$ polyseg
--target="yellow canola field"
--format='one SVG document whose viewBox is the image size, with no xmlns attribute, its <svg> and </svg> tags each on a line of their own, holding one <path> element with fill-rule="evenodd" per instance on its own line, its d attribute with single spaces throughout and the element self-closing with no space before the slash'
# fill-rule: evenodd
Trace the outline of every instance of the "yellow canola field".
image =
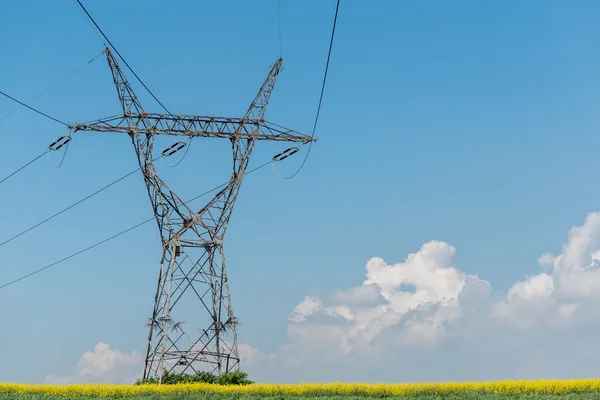
<svg viewBox="0 0 600 400">
<path fill-rule="evenodd" d="M 576 380 L 549 380 L 529 381 L 525 380 L 488 382 L 410 383 L 388 384 L 338 383 L 314 383 L 286 385 L 270 384 L 254 384 L 243 386 L 225 386 L 203 383 L 168 385 L 141 385 L 137 386 L 92 384 L 84 385 L 33 385 L 0 383 L 0 393 L 35 394 L 53 395 L 67 397 L 114 397 L 125 398 L 155 394 L 161 395 L 194 393 L 219 394 L 234 394 L 260 396 L 332 396 L 336 395 L 347 396 L 386 397 L 432 395 L 473 394 L 551 394 L 560 395 L 572 393 L 600 393 L 600 379 L 578 379 Z"/>
</svg>

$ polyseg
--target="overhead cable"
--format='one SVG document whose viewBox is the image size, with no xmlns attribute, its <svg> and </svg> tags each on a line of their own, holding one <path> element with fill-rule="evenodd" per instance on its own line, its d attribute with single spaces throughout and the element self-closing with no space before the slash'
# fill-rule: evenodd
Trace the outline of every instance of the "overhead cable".
<svg viewBox="0 0 600 400">
<path fill-rule="evenodd" d="M 171 113 L 158 99 L 146 85 L 136 73 L 129 65 L 125 59 L 124 59 L 116 48 L 104 33 L 80 1 L 81 0 L 76 0 L 85 13 L 108 43 L 115 52 L 142 85 L 167 113 L 173 116 Z"/>
<path fill-rule="evenodd" d="M 64 146 L 64 145 L 68 145 L 69 141 L 71 140 L 71 136 L 63 136 L 56 140 L 49 146 L 47 151 L 45 151 L 30 161 L 13 172 L 7 176 L 0 180 L 0 184 L 4 183 L 7 180 L 23 170 L 45 155 L 49 152 L 58 150 Z"/>
<path fill-rule="evenodd" d="M 48 153 L 45 150 L 44 152 L 16 170 L 7 176 L 0 180 L 0 184 L 4 183 L 6 181 L 10 178 L 18 173 L 28 166 L 32 164 L 36 161 Z"/>
<path fill-rule="evenodd" d="M 146 223 L 151 221 L 153 219 L 149 219 L 128 229 L 92 245 L 68 256 L 61 259 L 46 266 L 16 279 L 0 286 L 0 289 L 7 287 L 27 278 L 68 260 L 76 256 L 86 252 L 96 247 L 128 232 L 135 229 L 140 226 Z"/>
<path fill-rule="evenodd" d="M 60 215 L 78 205 L 100 193 L 112 186 L 137 172 L 141 169 L 139 167 L 134 170 L 112 182 L 98 190 L 74 203 L 45 219 L 4 241 L 0 243 L 0 247 L 1 247 L 36 228 Z M 155 158 L 158 159 L 159 157 Z"/>
<path fill-rule="evenodd" d="M 25 279 L 66 261 L 90 250 L 127 233 L 155 219 L 154 216 L 133 226 L 85 248 L 69 255 L 57 261 L 47 265 L 41 268 L 2 285 L 0 285 L 0 289 L 5 288 Z M 187 201 L 186 204 L 194 201 L 229 184 L 230 180 L 222 184 L 211 189 Z M 270 164 L 273 160 L 270 160 L 262 164 L 246 173 L 248 175 Z"/>
<path fill-rule="evenodd" d="M 311 139 L 314 139 L 314 137 L 322 103 L 325 85 L 328 71 L 334 37 L 337 19 L 340 1 L 338 0 L 337 3 L 335 13 L 330 41 L 328 54 L 324 76 L 322 84 L 321 92 L 318 106 L 315 120 L 312 133 L 311 135 Z M 311 150 L 312 146 L 312 140 L 311 140 L 305 157 L 302 163 L 296 172 L 292 175 L 288 177 L 282 177 L 282 179 L 290 179 L 294 177 L 298 174 L 305 164 L 307 160 Z"/>
<path fill-rule="evenodd" d="M 53 84 L 42 91 L 25 103 L 25 104 L 29 104 L 40 96 L 56 86 L 61 83 L 65 80 L 79 71 L 83 68 L 91 63 L 96 60 L 96 59 L 105 52 L 101 52 L 90 60 L 80 66 L 62 78 L 58 80 Z M 0 122 L 4 120 L 17 111 L 21 109 L 24 105 L 20 105 L 22 106 L 12 111 L 8 114 L 0 118 Z"/>
<path fill-rule="evenodd" d="M 67 123 L 57 119 L 32 107 L 24 103 L 9 95 L 2 91 L 0 91 L 0 94 L 10 99 L 15 102 L 16 102 L 29 109 L 47 118 L 66 126 L 69 127 Z"/>
<path fill-rule="evenodd" d="M 0 122 L 8 118 L 14 113 L 24 107 L 31 109 L 28 105 L 30 103 L 40 96 L 59 84 L 98 58 L 104 52 L 101 52 L 93 58 L 54 83 L 54 84 L 46 88 L 28 101 L 24 103 L 2 92 L 3 95 L 20 104 L 21 106 L 0 118 Z M 67 136 L 63 136 L 49 146 L 48 151 L 44 151 L 44 152 L 10 174 L 1 180 L 0 183 L 1 184 L 27 167 L 45 155 L 49 150 L 58 150 L 66 143 L 59 143 L 59 140 L 67 138 Z M 33 110 L 55 121 L 66 125 L 65 123 L 37 110 L 33 109 Z M 71 139 L 69 135 L 67 142 Z"/>
</svg>

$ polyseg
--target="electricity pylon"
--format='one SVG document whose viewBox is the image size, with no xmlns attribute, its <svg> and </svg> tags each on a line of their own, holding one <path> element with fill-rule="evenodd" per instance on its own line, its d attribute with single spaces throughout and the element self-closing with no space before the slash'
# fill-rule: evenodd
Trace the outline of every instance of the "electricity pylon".
<svg viewBox="0 0 600 400">
<path fill-rule="evenodd" d="M 161 235 L 162 253 L 159 276 L 152 315 L 149 321 L 149 332 L 143 379 L 154 377 L 160 381 L 165 371 L 185 373 L 202 371 L 207 366 L 217 373 L 239 370 L 240 359 L 237 346 L 236 326 L 238 322 L 233 313 L 223 247 L 223 239 L 256 140 L 282 141 L 306 144 L 314 139 L 265 121 L 263 117 L 283 60 L 277 60 L 243 118 L 230 118 L 147 113 L 134 92 L 109 49 L 105 51 L 124 114 L 73 125 L 71 131 L 119 132 L 128 134 L 132 140 Z M 200 211 L 194 211 L 173 192 L 158 176 L 153 164 L 153 143 L 155 135 L 184 136 L 190 138 L 208 137 L 230 139 L 233 153 L 233 172 L 228 183 Z M 204 313 L 206 323 L 192 338 L 182 328 L 184 313 L 190 322 Z M 193 302 L 185 309 L 182 299 L 192 297 Z"/>
</svg>

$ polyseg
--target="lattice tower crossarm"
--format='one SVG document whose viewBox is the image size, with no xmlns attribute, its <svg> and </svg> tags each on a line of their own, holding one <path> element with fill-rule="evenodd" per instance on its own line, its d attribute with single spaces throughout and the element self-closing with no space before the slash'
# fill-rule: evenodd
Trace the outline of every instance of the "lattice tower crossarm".
<svg viewBox="0 0 600 400">
<path fill-rule="evenodd" d="M 224 235 L 255 143 L 260 140 L 292 142 L 305 144 L 313 141 L 311 137 L 265 121 L 263 117 L 283 60 L 277 60 L 243 118 L 208 117 L 150 113 L 146 112 L 109 49 L 105 51 L 124 114 L 71 126 L 72 131 L 119 132 L 128 134 L 132 140 L 161 235 L 162 255 L 152 315 L 149 320 L 149 333 L 143 378 L 156 377 L 159 381 L 165 372 L 194 373 L 208 368 L 211 372 L 220 373 L 239 369 L 240 361 L 237 345 L 236 319 L 232 309 L 223 244 Z M 231 142 L 233 155 L 233 170 L 229 183 L 198 211 L 194 211 L 173 192 L 157 175 L 153 162 L 153 140 L 155 135 L 225 138 Z M 184 331 L 182 317 L 186 314 L 191 322 L 203 312 L 208 322 L 194 335 Z M 191 309 L 185 309 L 182 303 L 191 297 L 195 304 Z"/>
</svg>

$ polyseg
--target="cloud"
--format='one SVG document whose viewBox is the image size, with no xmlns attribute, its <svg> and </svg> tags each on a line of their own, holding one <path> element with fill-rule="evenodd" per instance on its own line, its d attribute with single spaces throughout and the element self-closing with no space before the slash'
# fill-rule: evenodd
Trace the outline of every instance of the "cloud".
<svg viewBox="0 0 600 400">
<path fill-rule="evenodd" d="M 301 322 L 305 321 L 307 317 L 321 310 L 322 308 L 322 304 L 321 300 L 315 297 L 309 297 L 307 296 L 302 302 L 297 305 L 289 316 L 289 320 L 296 322 Z"/>
<path fill-rule="evenodd" d="M 268 358 L 268 355 L 246 343 L 238 343 L 238 351 L 241 362 L 242 369 L 248 367 L 264 361 Z"/>
<path fill-rule="evenodd" d="M 589 313 L 589 306 L 600 297 L 600 213 L 589 213 L 583 225 L 574 227 L 570 230 L 567 243 L 563 245 L 562 253 L 556 256 L 546 252 L 538 258 L 538 262 L 545 271 L 515 283 L 509 290 L 505 300 L 494 305 L 491 311 L 493 318 L 526 329 L 547 325 L 562 326 L 575 323 L 575 314 L 578 309 L 588 308 L 584 318 L 596 317 L 598 313 Z"/>
<path fill-rule="evenodd" d="M 356 381 L 377 382 L 394 381 L 570 378 L 600 375 L 600 339 L 596 334 L 600 326 L 600 312 L 597 305 L 600 295 L 600 213 L 589 213 L 582 225 L 571 229 L 559 255 L 544 253 L 537 260 L 541 271 L 516 282 L 505 291 L 494 290 L 489 282 L 475 275 L 462 272 L 453 262 L 456 251 L 452 245 L 439 241 L 427 242 L 400 262 L 390 264 L 378 256 L 367 260 L 362 280 L 357 272 L 357 285 L 319 297 L 306 296 L 290 313 L 286 341 L 274 352 L 266 353 L 247 344 L 239 344 L 243 367 L 256 381 L 289 383 L 307 381 Z M 108 371 L 132 366 L 134 357 L 99 344 L 94 352 L 84 356 L 68 381 L 110 375 Z M 101 354 L 117 354 L 110 358 Z"/>
<path fill-rule="evenodd" d="M 346 356 L 354 351 L 377 351 L 374 341 L 382 332 L 402 326 L 403 334 L 397 340 L 409 344 L 431 344 L 443 333 L 445 325 L 458 317 L 461 312 L 457 300 L 468 279 L 472 281 L 479 281 L 478 277 L 461 272 L 451 262 L 456 249 L 447 243 L 432 241 L 423 245 L 417 252 L 410 254 L 403 262 L 390 265 L 378 257 L 371 258 L 366 265 L 366 277 L 361 286 L 353 287 L 343 291 L 335 291 L 329 298 L 329 305 L 325 307 L 321 298 L 307 297 L 293 310 L 290 320 L 296 323 L 305 322 L 308 318 L 324 313 L 331 317 L 342 319 L 346 323 L 339 327 L 336 321 L 328 325 L 309 324 L 308 328 L 289 327 L 294 340 L 314 337 L 314 340 L 325 340 L 328 331 L 338 343 L 336 347 Z"/>
<path fill-rule="evenodd" d="M 129 354 L 123 352 L 117 349 L 112 349 L 108 344 L 102 343 L 97 343 L 93 351 L 87 351 L 81 357 L 73 371 L 70 375 L 62 376 L 51 374 L 45 378 L 44 383 L 55 384 L 88 383 L 108 383 L 131 384 L 142 375 L 143 362 L 143 358 L 140 353 L 134 350 Z"/>
<path fill-rule="evenodd" d="M 328 375 L 335 379 L 347 380 L 352 378 L 384 380 L 412 379 L 490 379 L 532 377 L 563 377 L 599 374 L 600 370 L 593 360 L 600 355 L 600 341 L 593 335 L 599 327 L 600 313 L 595 305 L 600 293 L 600 213 L 590 213 L 581 226 L 572 227 L 559 255 L 543 254 L 536 260 L 543 271 L 514 283 L 505 293 L 493 290 L 491 284 L 475 275 L 462 272 L 452 261 L 456 251 L 452 245 L 438 241 L 427 242 L 401 262 L 391 264 L 379 257 L 372 257 L 365 265 L 365 279 L 357 286 L 335 291 L 322 298 L 306 297 L 293 311 L 288 328 L 288 342 L 270 358 L 279 360 L 278 378 L 285 381 L 286 364 L 290 374 L 302 367 L 303 379 L 317 375 L 311 369 L 337 371 Z M 260 364 L 255 364 L 257 375 L 278 379 L 261 373 Z M 463 363 L 471 368 L 455 368 Z"/>
<path fill-rule="evenodd" d="M 358 305 L 371 305 L 380 304 L 384 299 L 377 285 L 373 284 L 366 284 L 361 286 L 355 287 L 345 290 L 337 290 L 332 293 L 330 297 L 331 304 Z"/>
</svg>

